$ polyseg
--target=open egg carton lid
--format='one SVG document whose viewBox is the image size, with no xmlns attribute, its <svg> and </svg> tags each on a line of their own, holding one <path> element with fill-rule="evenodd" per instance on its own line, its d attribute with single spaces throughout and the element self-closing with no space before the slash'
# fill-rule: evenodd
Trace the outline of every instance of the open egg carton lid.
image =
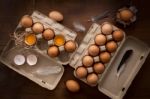
<svg viewBox="0 0 150 99">
<path fill-rule="evenodd" d="M 50 18 L 43 14 L 38 11 L 34 11 L 31 16 L 33 21 L 33 23 L 39 22 L 43 24 L 45 30 L 46 29 L 48 28 L 53 29 L 53 30 L 56 36 L 57 35 L 63 35 L 63 37 L 64 37 L 66 41 L 73 40 L 71 41 L 75 41 L 76 37 L 77 37 L 77 33 L 66 27 Z M 36 45 L 44 54 L 47 54 L 47 50 L 49 49 L 44 47 L 46 46 L 48 47 L 50 43 L 52 46 L 54 42 L 53 40 L 50 40 L 46 42 L 46 39 L 44 42 L 40 41 L 42 39 L 43 39 L 42 37 L 42 33 L 38 33 L 40 34 L 36 34 L 37 40 L 40 40 L 39 41 Z M 62 51 L 62 52 L 58 57 L 54 58 L 52 58 L 52 60 L 56 61 L 64 65 L 68 64 L 70 60 L 73 55 L 73 53 L 68 53 L 64 51 Z M 19 24 L 16 29 L 15 33 L 19 33 L 16 31 L 20 29 L 18 28 L 22 28 L 21 24 Z M 26 28 L 25 31 L 27 32 L 31 32 L 32 30 L 31 26 L 30 28 Z M 60 50 L 64 50 L 64 46 L 60 46 L 59 49 Z M 40 44 L 39 42 L 42 42 Z M 76 45 L 77 47 L 77 42 Z M 67 58 L 64 58 L 65 57 Z"/>
<path fill-rule="evenodd" d="M 47 56 L 42 54 L 37 48 L 27 49 L 19 45 L 16 46 L 14 40 L 10 40 L 7 44 L 0 56 L 0 61 L 11 69 L 24 76 L 36 83 L 45 88 L 50 89 L 48 90 L 53 90 L 57 85 L 61 78 L 64 72 L 64 68 L 63 68 L 62 64 L 60 64 L 52 60 L 48 57 Z M 36 56 L 38 60 L 36 64 L 32 66 L 27 62 L 27 56 L 29 56 L 30 55 L 36 55 Z M 14 60 L 17 55 L 21 55 L 24 56 L 25 60 L 25 62 L 21 65 L 17 65 Z M 21 61 L 21 59 L 17 60 L 20 61 Z"/>
<path fill-rule="evenodd" d="M 119 43 L 121 44 L 120 45 L 114 54 L 112 58 L 109 63 L 108 63 L 104 72 L 100 77 L 99 81 L 98 82 L 98 87 L 99 91 L 100 91 L 109 97 L 113 99 L 122 99 L 126 92 L 133 80 L 136 75 L 142 66 L 146 59 L 150 51 L 150 49 L 148 45 L 134 37 L 130 36 L 128 37 L 124 37 L 123 41 Z M 74 68 L 76 68 L 82 64 L 81 59 L 82 54 L 85 53 L 87 49 L 84 47 L 88 45 L 83 44 L 86 42 L 84 40 L 89 40 L 88 44 L 90 44 L 90 39 L 94 39 L 92 38 L 97 34 L 93 34 L 93 33 L 97 33 L 101 31 L 100 26 L 102 26 L 95 23 L 94 23 L 89 30 L 87 34 L 83 40 L 83 41 L 76 52 L 75 55 L 70 63 L 70 67 L 71 66 Z M 113 28 L 117 29 L 117 27 L 113 26 Z M 87 82 L 83 79 L 83 80 L 85 83 Z"/>
<path fill-rule="evenodd" d="M 98 88 L 99 90 L 110 97 L 114 99 L 122 99 L 126 92 L 133 80 L 136 75 L 142 66 L 146 59 L 150 51 L 150 48 L 144 43 L 136 38 L 130 36 L 128 37 L 127 37 L 121 48 L 118 51 L 116 56 L 111 63 L 107 71 L 103 76 L 103 77 L 99 83 Z M 121 61 L 124 61 L 124 63 L 121 63 Z M 125 56 L 127 59 L 124 60 Z"/>
</svg>

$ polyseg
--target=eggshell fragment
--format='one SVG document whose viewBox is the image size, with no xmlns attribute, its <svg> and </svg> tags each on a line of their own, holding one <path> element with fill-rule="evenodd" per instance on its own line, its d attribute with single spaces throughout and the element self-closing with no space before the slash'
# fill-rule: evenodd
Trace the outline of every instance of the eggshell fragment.
<svg viewBox="0 0 150 99">
<path fill-rule="evenodd" d="M 67 81 L 66 82 L 66 86 L 69 91 L 74 92 L 78 92 L 80 89 L 80 85 L 78 84 L 79 83 L 74 80 L 69 80 Z"/>
<path fill-rule="evenodd" d="M 25 62 L 25 57 L 23 55 L 19 54 L 15 56 L 14 59 L 14 63 L 19 66 L 24 64 Z"/>
<path fill-rule="evenodd" d="M 27 56 L 26 60 L 29 66 L 32 66 L 37 64 L 38 60 L 37 56 L 33 54 L 31 54 Z"/>
<path fill-rule="evenodd" d="M 63 46 L 65 43 L 65 39 L 64 35 L 62 35 L 58 34 L 60 35 L 55 35 L 54 40 L 54 44 L 58 46 Z"/>
<path fill-rule="evenodd" d="M 32 46 L 36 44 L 37 40 L 36 35 L 33 33 L 28 33 L 30 34 L 26 34 L 24 38 L 25 45 L 26 43 L 28 46 Z"/>
</svg>

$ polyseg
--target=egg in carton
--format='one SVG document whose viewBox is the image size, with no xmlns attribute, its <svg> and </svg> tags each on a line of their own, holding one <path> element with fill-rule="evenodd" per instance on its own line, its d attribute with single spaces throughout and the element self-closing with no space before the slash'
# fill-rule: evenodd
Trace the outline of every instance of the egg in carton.
<svg viewBox="0 0 150 99">
<path fill-rule="evenodd" d="M 150 51 L 149 46 L 141 41 L 134 37 L 128 36 L 130 37 L 126 37 L 124 32 L 120 29 L 110 23 L 106 22 L 104 22 L 104 23 L 100 25 L 95 23 L 93 24 L 87 33 L 79 47 L 76 51 L 74 56 L 71 61 L 69 65 L 75 68 L 74 73 L 75 77 L 76 77 L 81 80 L 87 84 L 91 86 L 95 86 L 97 85 L 99 91 L 100 91 L 106 95 L 113 99 L 122 99 L 133 80 L 136 75 L 144 62 Z"/>
<path fill-rule="evenodd" d="M 72 66 L 75 68 L 75 72 L 74 73 L 76 77 L 82 80 L 86 83 L 92 86 L 96 86 L 98 82 L 99 82 L 103 75 L 107 70 L 107 66 L 115 54 L 115 53 L 121 45 L 124 40 L 125 35 L 123 31 L 110 23 L 106 22 L 105 21 L 102 25 L 94 24 L 91 27 L 83 40 L 83 41 L 77 50 L 75 55 L 72 60 L 70 64 Z"/>
<path fill-rule="evenodd" d="M 77 35 L 75 32 L 60 24 L 46 16 L 35 10 L 31 16 L 24 16 L 21 21 L 17 28 L 16 33 L 18 33 L 18 30 L 21 31 L 19 30 L 23 31 L 22 27 L 26 28 L 25 29 L 24 31 L 26 32 L 24 39 L 25 44 L 29 46 L 35 46 L 41 50 L 44 54 L 48 54 L 47 55 L 55 60 L 56 60 L 62 64 L 68 64 L 69 61 L 77 47 L 77 43 L 75 41 Z M 28 18 L 23 18 L 26 17 Z"/>
</svg>

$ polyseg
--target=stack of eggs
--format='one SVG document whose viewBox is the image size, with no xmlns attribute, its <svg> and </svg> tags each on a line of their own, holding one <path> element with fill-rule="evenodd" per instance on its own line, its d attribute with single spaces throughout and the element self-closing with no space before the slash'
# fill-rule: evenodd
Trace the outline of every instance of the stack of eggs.
<svg viewBox="0 0 150 99">
<path fill-rule="evenodd" d="M 71 40 L 67 40 L 66 42 L 66 40 L 63 34 L 64 33 L 57 34 L 56 36 L 56 34 L 52 28 L 44 28 L 44 25 L 42 23 L 38 22 L 33 22 L 33 21 L 32 17 L 31 17 L 27 15 L 26 15 L 24 16 L 23 16 L 20 23 L 22 27 L 27 28 L 31 28 L 31 31 L 26 33 L 24 40 L 25 44 L 29 46 L 34 46 L 37 42 L 37 40 L 42 38 L 43 39 L 47 41 L 49 46 L 48 51 L 47 49 L 47 54 L 51 57 L 57 57 L 60 53 L 61 51 L 65 51 L 69 53 L 70 53 L 74 52 L 77 46 L 76 45 L 75 41 Z"/>
<path fill-rule="evenodd" d="M 78 66 L 75 71 L 75 74 L 77 78 L 82 79 L 86 79 L 85 81 L 90 85 L 96 85 L 98 82 L 100 76 L 104 71 L 107 64 L 113 56 L 113 54 L 117 49 L 120 43 L 123 39 L 124 38 L 124 34 L 122 30 L 118 29 L 114 29 L 113 25 L 107 22 L 106 22 L 102 24 L 100 28 L 101 28 L 101 33 L 99 33 L 95 36 L 94 41 L 93 43 L 89 45 L 88 49 L 88 53 L 85 54 L 82 58 L 82 66 Z"/>
</svg>

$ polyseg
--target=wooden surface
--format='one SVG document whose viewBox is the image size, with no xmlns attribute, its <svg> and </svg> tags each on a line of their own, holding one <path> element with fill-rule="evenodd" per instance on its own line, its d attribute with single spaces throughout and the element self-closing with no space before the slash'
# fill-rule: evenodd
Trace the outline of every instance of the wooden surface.
<svg viewBox="0 0 150 99">
<path fill-rule="evenodd" d="M 91 23 L 86 21 L 92 16 L 99 14 L 108 9 L 112 9 L 120 5 L 125 4 L 126 0 L 0 0 L 0 35 L 1 33 L 0 40 L 0 51 L 9 39 L 9 34 L 13 32 L 21 17 L 25 14 L 31 14 L 33 10 L 38 10 L 43 13 L 47 15 L 49 11 L 55 10 L 59 10 L 63 13 L 65 18 L 62 24 L 74 30 L 72 23 L 75 21 L 79 21 L 86 27 L 87 31 Z M 7 67 L 1 63 L 0 66 L 0 99 L 110 99 L 106 96 L 98 91 L 97 87 L 92 88 L 80 81 L 73 77 L 73 68 L 68 66 L 64 66 L 65 70 L 64 74 L 61 80 L 55 90 L 51 91 L 43 88 L 31 81 L 15 72 Z M 150 46 L 150 24 L 149 26 L 150 20 L 150 12 L 149 14 L 150 5 L 149 7 L 150 1 L 148 0 L 133 0 L 139 11 L 138 15 L 138 19 L 136 23 L 131 26 L 124 29 L 126 31 L 127 35 L 131 35 L 136 37 L 146 42 Z M 125 99 L 150 99 L 150 76 L 149 78 L 150 72 L 150 57 L 149 55 L 146 61 L 138 74 L 131 85 L 124 98 Z M 72 93 L 66 90 L 65 85 L 65 81 L 69 79 L 74 79 L 79 82 L 81 86 L 81 90 L 77 93 Z M 82 37 L 86 33 L 78 33 L 78 36 Z"/>
</svg>

